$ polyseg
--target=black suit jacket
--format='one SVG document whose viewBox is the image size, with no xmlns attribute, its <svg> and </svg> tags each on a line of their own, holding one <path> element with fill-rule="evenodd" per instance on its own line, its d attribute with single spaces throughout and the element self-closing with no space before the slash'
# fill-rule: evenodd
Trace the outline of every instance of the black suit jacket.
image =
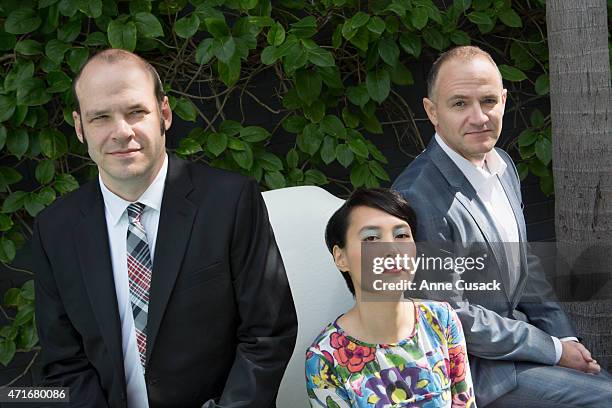
<svg viewBox="0 0 612 408">
<path fill-rule="evenodd" d="M 161 210 L 152 276 L 148 317 L 147 360 L 145 378 L 151 407 L 265 407 L 274 407 L 277 390 L 294 346 L 297 330 L 295 311 L 285 271 L 268 219 L 265 205 L 255 182 L 239 175 L 170 157 Z M 98 181 L 94 179 L 44 211 L 36 219 L 33 246 L 36 277 L 36 318 L 42 351 L 44 385 L 70 387 L 71 407 L 126 407 L 126 391 L 120 322 L 113 276 L 103 201 Z"/>
</svg>

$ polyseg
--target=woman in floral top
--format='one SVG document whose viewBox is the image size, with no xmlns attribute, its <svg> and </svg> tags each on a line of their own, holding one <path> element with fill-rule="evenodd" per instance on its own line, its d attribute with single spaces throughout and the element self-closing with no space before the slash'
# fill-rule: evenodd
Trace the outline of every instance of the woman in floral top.
<svg viewBox="0 0 612 408">
<path fill-rule="evenodd" d="M 445 302 L 404 300 L 402 290 L 381 292 L 374 289 L 369 278 L 371 271 L 361 271 L 363 243 L 378 242 L 391 243 L 406 250 L 409 256 L 417 254 L 412 237 L 416 223 L 414 211 L 400 195 L 387 189 L 362 189 L 355 192 L 331 218 L 326 229 L 326 243 L 356 300 L 355 306 L 326 327 L 309 348 L 306 354 L 306 375 L 307 389 L 312 407 L 359 407 L 388 408 L 411 407 L 476 407 L 463 333 L 460 322 L 454 310 Z M 380 276 L 390 282 L 411 275 L 412 271 L 387 266 Z M 386 253 L 390 258 L 396 254 Z"/>
</svg>

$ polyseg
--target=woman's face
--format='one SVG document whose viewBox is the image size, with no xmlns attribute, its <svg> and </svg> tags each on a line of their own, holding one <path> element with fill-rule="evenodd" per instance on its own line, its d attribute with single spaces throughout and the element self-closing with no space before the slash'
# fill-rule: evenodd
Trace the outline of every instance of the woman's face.
<svg viewBox="0 0 612 408">
<path fill-rule="evenodd" d="M 381 210 L 365 206 L 358 206 L 353 209 L 349 216 L 349 224 L 346 235 L 346 244 L 344 248 L 334 247 L 334 260 L 340 270 L 349 272 L 356 291 L 374 291 L 371 282 L 376 279 L 382 279 L 386 281 L 395 281 L 401 279 L 412 279 L 411 269 L 383 268 L 383 272 L 378 274 L 372 272 L 372 257 L 396 258 L 397 255 L 414 258 L 416 251 L 411 229 L 407 222 Z M 363 263 L 368 266 L 362 277 L 362 255 L 367 256 L 369 261 Z M 367 250 L 367 254 L 362 254 L 362 245 Z M 362 287 L 362 280 L 365 284 Z"/>
</svg>

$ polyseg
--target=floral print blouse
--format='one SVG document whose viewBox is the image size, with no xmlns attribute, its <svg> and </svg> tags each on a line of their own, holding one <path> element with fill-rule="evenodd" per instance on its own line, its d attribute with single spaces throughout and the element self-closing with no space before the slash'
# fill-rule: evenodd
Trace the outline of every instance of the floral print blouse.
<svg viewBox="0 0 612 408">
<path fill-rule="evenodd" d="M 326 327 L 308 350 L 306 356 L 306 372 L 307 390 L 312 407 L 344 408 L 349 407 L 369 408 L 446 407 L 476 407 L 469 364 L 467 360 L 466 347 L 461 324 L 454 310 L 447 303 L 428 301 L 415 301 L 416 316 L 415 329 L 412 336 L 397 343 L 389 344 L 369 344 L 350 337 L 337 324 L 337 319 Z"/>
</svg>

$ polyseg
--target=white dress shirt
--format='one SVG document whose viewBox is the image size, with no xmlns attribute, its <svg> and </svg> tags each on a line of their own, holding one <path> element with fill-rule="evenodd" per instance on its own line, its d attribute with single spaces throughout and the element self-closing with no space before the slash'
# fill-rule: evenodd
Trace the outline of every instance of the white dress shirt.
<svg viewBox="0 0 612 408">
<path fill-rule="evenodd" d="M 504 243 L 512 243 L 503 245 L 508 259 L 513 266 L 509 271 L 510 293 L 514 290 L 520 276 L 520 249 L 518 244 L 513 244 L 520 242 L 518 227 L 510 202 L 504 190 L 500 180 L 507 168 L 506 163 L 494 149 L 486 154 L 483 167 L 478 167 L 450 148 L 441 136 L 436 133 L 435 140 L 462 172 L 474 188 L 485 207 L 489 215 L 494 221 L 494 227 Z M 556 359 L 557 364 L 562 356 L 562 346 L 560 341 L 557 337 L 551 336 L 555 347 Z M 566 341 L 570 340 L 577 341 L 576 337 L 568 337 L 560 340 Z"/>
<path fill-rule="evenodd" d="M 134 321 L 129 291 L 127 261 L 127 248 L 126 241 L 128 225 L 127 207 L 132 203 L 121 198 L 109 190 L 99 177 L 100 185 L 105 206 L 105 215 L 108 233 L 116 294 L 122 333 L 122 346 L 124 361 L 124 368 L 127 386 L 127 392 L 128 408 L 148 408 L 148 400 L 145 380 L 137 346 Z M 150 250 L 151 259 L 153 263 L 161 206 L 168 166 L 168 159 L 167 154 L 163 164 L 155 179 L 137 201 L 146 205 L 141 218 L 142 223 L 145 229 Z"/>
</svg>

